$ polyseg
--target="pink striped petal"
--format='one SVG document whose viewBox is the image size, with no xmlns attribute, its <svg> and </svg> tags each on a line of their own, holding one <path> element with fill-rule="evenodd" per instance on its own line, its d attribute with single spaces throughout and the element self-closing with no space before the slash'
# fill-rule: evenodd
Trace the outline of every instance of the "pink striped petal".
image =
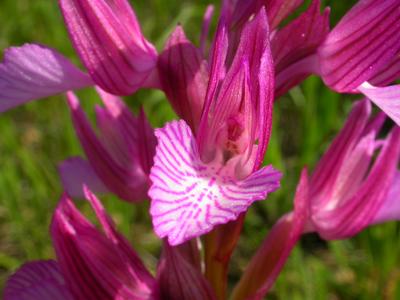
<svg viewBox="0 0 400 300">
<path fill-rule="evenodd" d="M 343 92 L 354 92 L 362 83 L 379 74 L 386 65 L 391 63 L 394 58 L 400 52 L 400 0 L 388 0 L 384 1 L 368 0 L 360 0 L 341 20 L 330 33 L 324 43 L 319 50 L 321 75 L 325 83 L 336 91 Z"/>
<path fill-rule="evenodd" d="M 3 62 L 0 65 L 0 112 L 2 112 L 32 100 L 45 97 L 64 92 L 89 86 L 93 84 L 90 78 L 73 65 L 63 56 L 54 50 L 40 45 L 30 44 L 26 44 L 20 47 L 14 47 L 6 49 Z"/>
<path fill-rule="evenodd" d="M 281 73 L 286 73 L 285 80 L 276 82 L 275 92 L 277 97 L 286 93 L 289 89 L 298 84 L 313 72 L 313 64 L 307 63 L 309 69 L 299 68 L 300 62 L 305 60 L 309 60 L 309 57 L 315 55 L 318 47 L 323 42 L 329 31 L 329 10 L 327 7 L 321 15 L 320 10 L 320 0 L 314 0 L 306 11 L 288 25 L 279 30 L 273 37 L 271 43 L 271 49 L 274 60 L 276 74 L 277 78 L 282 77 Z M 292 76 L 288 77 L 289 69 Z"/>
<path fill-rule="evenodd" d="M 199 270 L 193 267 L 181 254 L 177 247 L 172 247 L 166 242 L 164 242 L 162 256 L 157 269 L 157 279 L 160 291 L 160 299 L 198 300 L 215 300 L 216 298 L 214 292 L 209 283 Z"/>
<path fill-rule="evenodd" d="M 150 211 L 155 231 L 160 238 L 167 237 L 170 244 L 175 245 L 180 244 L 189 239 L 208 232 L 216 225 L 226 223 L 237 218 L 240 213 L 245 211 L 254 201 L 264 199 L 271 192 L 278 188 L 281 174 L 269 166 L 261 169 L 242 180 L 236 180 L 234 175 L 235 171 L 231 164 L 224 165 L 216 160 L 207 164 L 203 163 L 200 159 L 196 142 L 187 124 L 183 121 L 174 121 L 169 123 L 163 128 L 155 130 L 158 141 L 154 165 L 149 176 L 153 183 L 149 191 L 149 195 L 152 199 Z"/>
<path fill-rule="evenodd" d="M 5 300 L 72 300 L 74 299 L 68 289 L 65 283 L 62 275 L 56 262 L 51 260 L 47 261 L 37 261 L 26 263 L 15 272 L 8 280 L 5 287 L 3 296 Z"/>
<path fill-rule="evenodd" d="M 209 78 L 206 61 L 202 57 L 201 51 L 194 46 L 186 37 L 182 27 L 178 25 L 168 40 L 166 46 L 159 59 L 158 65 L 162 87 L 178 116 L 186 121 L 193 130 L 197 130 L 203 108 L 207 88 L 208 78 Z"/>
<path fill-rule="evenodd" d="M 304 168 L 297 188 L 294 203 L 294 211 L 281 217 L 271 230 L 261 246 L 248 264 L 239 282 L 234 289 L 232 298 L 233 300 L 248 299 L 263 299 L 276 280 L 292 250 L 301 236 L 304 227 L 308 217 L 309 209 L 309 186 L 307 172 Z"/>
<path fill-rule="evenodd" d="M 84 198 L 83 185 L 87 185 L 90 189 L 97 193 L 109 193 L 109 191 L 104 184 L 99 178 L 91 166 L 87 161 L 82 158 L 78 157 L 71 157 L 59 164 L 58 168 L 64 190 L 73 198 Z"/>
<path fill-rule="evenodd" d="M 361 92 L 380 108 L 384 112 L 398 125 L 400 126 L 400 85 L 396 85 L 385 87 L 376 87 L 366 82 L 357 88 Z"/>
<path fill-rule="evenodd" d="M 131 94 L 139 88 L 146 84 L 155 68 L 157 59 L 157 54 L 154 46 L 145 39 L 142 33 L 136 17 L 127 0 L 59 0 L 60 5 L 66 25 L 75 48 L 96 84 L 111 93 L 121 95 Z"/>
</svg>

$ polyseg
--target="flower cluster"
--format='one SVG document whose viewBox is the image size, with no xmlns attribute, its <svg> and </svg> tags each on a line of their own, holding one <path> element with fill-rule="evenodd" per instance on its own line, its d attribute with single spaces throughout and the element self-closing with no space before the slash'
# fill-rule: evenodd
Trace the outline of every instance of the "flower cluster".
<svg viewBox="0 0 400 300">
<path fill-rule="evenodd" d="M 65 92 L 75 130 L 87 158 L 71 157 L 58 166 L 65 192 L 54 212 L 50 230 L 57 260 L 25 263 L 8 281 L 3 295 L 5 300 L 77 299 L 225 299 L 227 295 L 227 271 L 230 258 L 240 234 L 247 210 L 253 202 L 262 200 L 279 188 L 282 174 L 271 165 L 262 166 L 271 134 L 273 102 L 312 74 L 320 76 L 326 85 L 337 92 L 363 94 L 364 98 L 355 102 L 345 124 L 310 176 L 304 167 L 294 198 L 294 209 L 280 218 L 248 264 L 241 278 L 232 291 L 232 299 L 262 299 L 274 283 L 291 251 L 303 233 L 316 232 L 323 239 L 330 240 L 350 238 L 368 226 L 400 217 L 399 189 L 400 127 L 400 86 L 393 83 L 400 77 L 400 0 L 360 0 L 332 30 L 329 26 L 329 7 L 321 12 L 320 0 L 313 0 L 305 11 L 284 26 L 283 21 L 302 5 L 302 0 L 224 0 L 210 48 L 206 46 L 215 7 L 209 5 L 205 14 L 198 48 L 191 42 L 180 25 L 173 31 L 160 52 L 144 36 L 136 16 L 127 0 L 59 0 L 59 5 L 73 45 L 87 72 L 81 71 L 54 49 L 32 43 L 7 49 L 0 67 L 0 112 L 32 100 Z M 154 232 L 162 241 L 163 248 L 156 274 L 152 274 L 126 240 L 117 230 L 94 193 L 113 193 L 123 200 L 133 203 L 148 199 Z M 162 90 L 180 119 L 165 124 L 162 128 L 152 128 L 143 110 L 135 117 L 120 97 L 134 93 L 142 87 Z M 93 129 L 73 91 L 92 86 L 96 89 L 104 105 L 95 109 L 98 130 Z M 72 198 L 84 198 L 91 204 L 100 225 L 100 230 L 78 211 Z M 371 103 L 383 110 L 373 116 Z M 382 130 L 386 118 L 393 121 Z"/>
</svg>

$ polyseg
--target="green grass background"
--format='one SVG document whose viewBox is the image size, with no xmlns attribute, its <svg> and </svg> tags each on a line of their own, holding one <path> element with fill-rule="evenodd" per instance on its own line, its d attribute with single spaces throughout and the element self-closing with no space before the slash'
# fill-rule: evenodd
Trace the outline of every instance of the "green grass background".
<svg viewBox="0 0 400 300">
<path fill-rule="evenodd" d="M 74 132 L 63 96 L 56 96 L 28 104 L 0 115 L 0 292 L 10 273 L 27 260 L 50 258 L 54 256 L 48 232 L 48 227 L 53 209 L 61 193 L 61 188 L 57 172 L 57 163 L 69 156 L 83 154 Z M 400 299 L 400 276 L 399 227 L 395 222 L 370 228 L 350 240 L 325 243 L 315 235 L 304 236 L 292 254 L 272 291 L 269 295 L 269 299 Z M 291 209 L 293 193 L 301 168 L 306 164 L 311 170 L 331 140 L 340 128 L 351 105 L 352 100 L 342 95 L 335 94 L 324 87 L 318 78 L 311 77 L 280 100 L 275 106 L 273 136 L 265 159 L 284 172 L 281 189 L 269 197 L 267 201 L 257 203 L 250 209 L 239 245 L 231 264 L 230 285 L 235 282 L 248 261 L 277 218 L 283 213 Z M 29 42 L 37 42 L 54 47 L 78 64 L 77 57 L 68 39 L 56 1 L 42 0 L 0 0 L 0 49 Z M 182 23 L 192 41 L 197 42 L 203 13 L 208 1 L 191 1 L 137 0 L 134 5 L 146 35 L 160 50 L 167 36 L 178 22 Z M 107 197 L 104 202 L 122 232 L 126 234 L 149 266 L 155 268 L 160 243 L 151 231 L 146 204 L 135 206 Z M 153 125 L 160 126 L 166 121 L 175 118 L 162 92 L 144 90 L 126 98 L 134 111 L 142 104 Z M 322 1 L 332 7 L 332 26 L 355 1 Z M 93 117 L 93 105 L 99 100 L 93 91 L 87 90 L 79 93 L 85 110 Z M 87 207 L 80 203 L 86 212 Z"/>
</svg>

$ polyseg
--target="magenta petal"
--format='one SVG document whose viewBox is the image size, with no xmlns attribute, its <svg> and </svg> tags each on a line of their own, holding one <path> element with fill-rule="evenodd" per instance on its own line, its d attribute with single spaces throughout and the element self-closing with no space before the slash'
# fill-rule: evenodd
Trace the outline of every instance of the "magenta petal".
<svg viewBox="0 0 400 300">
<path fill-rule="evenodd" d="M 71 300 L 75 299 L 70 293 L 59 270 L 58 264 L 54 261 L 50 260 L 48 261 L 37 261 L 26 263 L 15 272 L 7 281 L 3 294 L 4 300 Z"/>
<path fill-rule="evenodd" d="M 128 108 L 117 97 L 107 94 L 102 93 L 102 98 L 106 105 L 106 108 L 98 108 L 96 112 L 101 135 L 98 137 L 93 131 L 90 124 L 80 106 L 79 101 L 74 94 L 68 92 L 68 101 L 76 131 L 88 159 L 93 169 L 101 180 L 110 191 L 127 201 L 138 201 L 146 199 L 148 186 L 148 176 L 142 168 L 143 162 L 139 152 L 142 146 L 138 146 L 141 141 L 141 135 L 148 134 L 147 129 L 138 132 L 143 126 L 139 124 L 137 119 L 132 116 Z M 149 154 L 155 149 L 148 146 Z"/>
<path fill-rule="evenodd" d="M 278 188 L 281 175 L 270 166 L 261 169 L 242 180 L 236 180 L 234 175 L 235 171 L 229 164 L 225 166 L 218 161 L 205 164 L 200 159 L 196 142 L 187 124 L 183 121 L 174 121 L 169 123 L 163 128 L 155 130 L 158 141 L 154 165 L 149 176 L 153 183 L 149 191 L 149 195 L 152 199 L 150 211 L 155 231 L 160 238 L 168 237 L 170 245 L 177 245 L 192 238 L 208 232 L 216 225 L 226 223 L 237 218 L 240 213 L 245 211 L 254 201 L 264 199 L 271 192 Z"/>
<path fill-rule="evenodd" d="M 391 183 L 391 187 L 384 202 L 379 210 L 377 214 L 374 218 L 373 223 L 380 223 L 388 221 L 396 220 L 400 220 L 400 173 L 398 170 Z"/>
<path fill-rule="evenodd" d="M 276 33 L 271 42 L 271 48 L 274 61 L 277 79 L 284 77 L 284 80 L 277 80 L 275 91 L 277 97 L 287 92 L 289 89 L 298 84 L 314 71 L 313 64 L 308 63 L 310 56 L 315 55 L 317 49 L 324 40 L 329 31 L 329 8 L 325 9 L 322 15 L 320 12 L 320 0 L 314 0 L 308 9 L 296 19 Z M 307 61 L 308 70 L 304 68 L 299 67 L 302 66 L 301 61 Z"/>
<path fill-rule="evenodd" d="M 130 94 L 142 87 L 149 78 L 156 66 L 157 54 L 154 46 L 145 39 L 142 33 L 136 17 L 127 0 L 112 0 L 108 1 L 100 0 L 58 0 L 71 38 L 75 48 L 96 84 L 111 93 L 122 95 Z"/>
<path fill-rule="evenodd" d="M 293 248 L 296 244 L 300 237 L 308 217 L 309 209 L 309 184 L 306 170 L 303 170 L 296 192 L 294 203 L 294 212 L 287 214 L 280 218 L 271 230 L 261 246 L 248 264 L 239 282 L 234 289 L 232 300 L 247 299 L 263 299 L 276 280 Z"/>
<path fill-rule="evenodd" d="M 186 121 L 193 130 L 197 130 L 199 124 L 205 98 L 208 80 L 208 74 L 206 61 L 202 57 L 200 50 L 195 47 L 186 37 L 182 27 L 178 25 L 168 40 L 166 46 L 159 59 L 158 64 L 162 87 L 178 116 Z"/>
<path fill-rule="evenodd" d="M 358 86 L 381 72 L 385 65 L 389 64 L 400 51 L 400 0 L 394 0 L 381 1 L 371 0 L 361 0 L 348 12 L 329 34 L 326 40 L 319 50 L 321 67 L 320 71 L 323 79 L 328 86 L 340 92 L 354 92 Z"/>
<path fill-rule="evenodd" d="M 210 285 L 204 276 L 183 257 L 178 249 L 179 248 L 169 246 L 167 242 L 164 242 L 163 251 L 157 272 L 157 279 L 160 290 L 160 299 L 167 299 L 192 300 L 212 300 L 216 299 L 215 295 Z"/>
<path fill-rule="evenodd" d="M 0 112 L 2 112 L 31 100 L 45 97 L 75 89 L 79 89 L 93 84 L 91 80 L 88 76 L 73 65 L 63 56 L 52 49 L 40 45 L 30 44 L 26 44 L 20 47 L 14 47 L 6 49 L 3 62 L 0 65 Z"/>
<path fill-rule="evenodd" d="M 385 87 L 375 87 L 367 83 L 364 83 L 357 89 L 361 92 L 380 108 L 384 112 L 398 125 L 400 126 L 400 85 L 396 85 Z"/>
<path fill-rule="evenodd" d="M 104 184 L 99 178 L 91 166 L 87 161 L 82 158 L 78 157 L 71 157 L 59 164 L 58 168 L 61 179 L 64 189 L 71 197 L 76 198 L 84 198 L 83 185 L 87 185 L 91 190 L 97 193 L 109 193 L 109 191 Z"/>
<path fill-rule="evenodd" d="M 151 299 L 155 282 L 138 257 L 123 237 L 116 232 L 109 217 L 105 213 L 100 203 L 90 192 L 86 192 L 105 233 L 101 232 L 88 221 L 76 208 L 72 201 L 64 195 L 61 200 L 54 214 L 51 226 L 51 234 L 59 265 L 67 284 L 75 299 L 81 300 L 94 299 Z"/>
</svg>

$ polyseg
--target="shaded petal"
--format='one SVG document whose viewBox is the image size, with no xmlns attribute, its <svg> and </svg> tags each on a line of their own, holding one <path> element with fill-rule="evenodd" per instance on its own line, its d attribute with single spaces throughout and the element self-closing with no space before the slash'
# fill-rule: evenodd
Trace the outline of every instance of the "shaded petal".
<svg viewBox="0 0 400 300">
<path fill-rule="evenodd" d="M 385 65 L 389 64 L 392 60 L 400 51 L 400 0 L 374 1 L 376 0 L 361 0 L 348 12 L 329 34 L 323 45 L 319 48 L 321 76 L 326 84 L 335 90 L 341 92 L 354 92 L 358 86 L 381 72 Z"/>
<path fill-rule="evenodd" d="M 400 126 L 400 85 L 396 85 L 385 87 L 377 87 L 373 86 L 366 82 L 361 85 L 358 89 L 361 92 L 380 108 L 384 112 L 398 125 Z"/>
<path fill-rule="evenodd" d="M 232 298 L 233 300 L 246 299 L 263 299 L 276 280 L 293 248 L 296 244 L 302 234 L 309 211 L 309 189 L 307 171 L 303 170 L 296 192 L 294 203 L 294 211 L 281 217 L 273 227 L 261 246 L 248 264 L 239 282 L 234 289 Z"/>
<path fill-rule="evenodd" d="M 209 300 L 216 299 L 214 293 L 209 284 L 200 271 L 195 268 L 184 258 L 176 247 L 172 247 L 165 241 L 163 245 L 163 252 L 157 271 L 157 279 L 160 290 L 160 295 L 161 299 L 197 300 Z"/>
<path fill-rule="evenodd" d="M 315 54 L 318 47 L 323 42 L 329 31 L 329 8 L 326 8 L 322 14 L 320 12 L 320 0 L 314 0 L 306 11 L 289 24 L 278 31 L 273 37 L 271 43 L 271 49 L 274 60 L 276 76 L 279 77 L 281 73 L 287 73 L 289 68 L 292 79 L 286 75 L 285 82 L 277 82 L 276 88 L 276 97 L 285 93 L 292 87 L 298 84 L 314 71 L 313 64 L 308 64 L 308 70 L 304 68 L 294 68 L 295 65 Z"/>
<path fill-rule="evenodd" d="M 392 184 L 390 189 L 385 200 L 377 214 L 372 222 L 375 224 L 394 220 L 400 220 L 400 173 L 398 170 L 395 176 L 394 176 Z"/>
<path fill-rule="evenodd" d="M 35 261 L 26 263 L 21 267 L 7 280 L 3 294 L 4 300 L 70 300 L 74 299 L 70 293 L 65 283 L 62 275 L 56 262 L 51 260 L 47 261 Z"/>
<path fill-rule="evenodd" d="M 153 183 L 149 191 L 149 195 L 152 199 L 150 212 L 152 216 L 153 226 L 158 236 L 162 238 L 167 236 L 170 244 L 175 245 L 210 231 L 215 225 L 227 223 L 228 221 L 236 219 L 239 214 L 247 209 L 254 201 L 263 199 L 271 192 L 278 188 L 281 175 L 270 166 L 261 169 L 242 180 L 235 180 L 234 171 L 230 165 L 224 166 L 217 161 L 205 165 L 200 159 L 196 143 L 189 128 L 184 121 L 174 121 L 169 123 L 163 128 L 155 130 L 158 141 L 154 165 L 149 176 Z"/>
<path fill-rule="evenodd" d="M 67 284 L 75 299 L 152 299 L 152 291 L 154 287 L 154 280 L 144 266 L 136 254 L 123 237 L 116 232 L 100 203 L 90 192 L 86 191 L 89 201 L 92 205 L 103 228 L 104 234 L 97 230 L 76 208 L 72 201 L 64 194 L 53 216 L 51 227 L 51 235 L 59 264 Z"/>
<path fill-rule="evenodd" d="M 107 1 L 99 0 L 59 0 L 62 13 L 73 44 L 81 59 L 95 82 L 105 90 L 114 94 L 125 95 L 130 94 L 147 83 L 144 82 L 149 79 L 156 66 L 157 54 L 154 46 L 144 38 L 134 12 L 126 0 L 111 0 Z"/>
<path fill-rule="evenodd" d="M 202 57 L 201 51 L 194 46 L 186 37 L 182 27 L 178 25 L 168 40 L 166 46 L 159 59 L 158 64 L 161 82 L 164 90 L 167 96 L 178 116 L 186 121 L 195 132 L 199 124 L 205 98 L 208 80 L 207 62 Z"/>
<path fill-rule="evenodd" d="M 140 128 L 137 124 L 136 119 L 132 116 L 128 108 L 116 97 L 109 95 L 103 98 L 106 104 L 106 109 L 102 109 L 98 108 L 96 112 L 99 126 L 101 130 L 101 141 L 93 131 L 89 122 L 79 104 L 79 101 L 73 93 L 68 93 L 68 103 L 70 107 L 74 126 L 83 148 L 90 163 L 93 169 L 109 190 L 125 200 L 130 201 L 138 201 L 146 199 L 148 186 L 148 178 L 141 166 L 138 143 L 139 141 L 139 134 L 145 134 L 136 132 Z"/>
<path fill-rule="evenodd" d="M 89 188 L 97 193 L 109 193 L 109 191 L 104 184 L 99 178 L 91 166 L 87 161 L 80 157 L 71 157 L 59 164 L 58 168 L 64 190 L 71 196 L 74 198 L 84 198 L 83 185 L 87 185 Z"/>
<path fill-rule="evenodd" d="M 44 46 L 32 44 L 26 44 L 20 47 L 12 47 L 5 50 L 3 62 L 0 65 L 0 112 L 2 112 L 32 100 L 45 97 L 64 92 L 89 86 L 93 84 L 90 78 L 72 64 L 63 56 L 52 49 Z"/>
</svg>

